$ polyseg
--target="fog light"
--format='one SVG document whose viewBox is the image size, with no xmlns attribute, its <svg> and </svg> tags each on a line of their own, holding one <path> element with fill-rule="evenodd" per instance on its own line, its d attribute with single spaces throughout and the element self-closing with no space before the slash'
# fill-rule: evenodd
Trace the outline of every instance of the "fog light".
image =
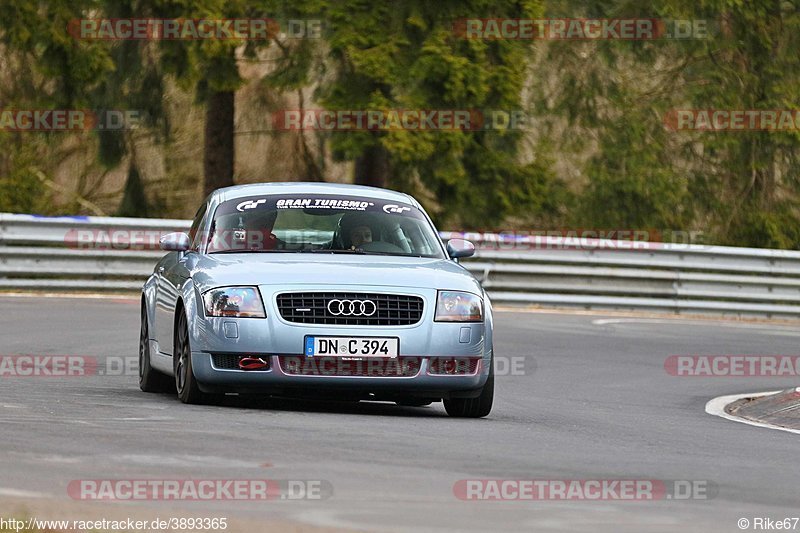
<svg viewBox="0 0 800 533">
<path fill-rule="evenodd" d="M 238 366 L 242 370 L 257 370 L 269 368 L 269 362 L 260 357 L 244 357 L 239 360 Z"/>
</svg>

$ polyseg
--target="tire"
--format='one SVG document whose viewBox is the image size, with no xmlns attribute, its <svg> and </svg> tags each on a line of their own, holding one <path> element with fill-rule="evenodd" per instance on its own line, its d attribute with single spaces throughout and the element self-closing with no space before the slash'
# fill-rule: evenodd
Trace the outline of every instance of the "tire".
<svg viewBox="0 0 800 533">
<path fill-rule="evenodd" d="M 446 399 L 443 401 L 445 409 L 449 416 L 453 417 L 472 418 L 481 418 L 487 416 L 491 411 L 493 402 L 494 384 L 494 374 L 493 369 L 490 369 L 489 376 L 478 397 L 474 398 L 460 398 Z"/>
<path fill-rule="evenodd" d="M 150 361 L 149 332 L 146 308 L 143 302 L 141 313 L 140 333 L 139 344 L 139 385 L 142 392 L 155 393 L 172 392 L 175 390 L 173 380 L 168 376 L 152 368 Z"/>
<path fill-rule="evenodd" d="M 178 399 L 183 403 L 188 404 L 202 404 L 207 403 L 210 399 L 200 390 L 197 382 L 194 376 L 191 361 L 191 349 L 189 341 L 188 327 L 185 313 L 182 311 L 179 316 L 175 332 L 173 359 L 175 388 L 177 392 Z"/>
</svg>

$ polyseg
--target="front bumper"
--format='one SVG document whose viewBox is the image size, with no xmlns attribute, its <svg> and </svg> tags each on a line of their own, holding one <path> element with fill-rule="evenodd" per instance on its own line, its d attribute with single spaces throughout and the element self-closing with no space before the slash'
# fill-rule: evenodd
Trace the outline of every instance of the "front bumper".
<svg viewBox="0 0 800 533">
<path fill-rule="evenodd" d="M 214 368 L 210 353 L 192 352 L 192 361 L 194 374 L 203 392 L 230 392 L 260 394 L 302 394 L 304 390 L 310 393 L 332 392 L 353 393 L 359 396 L 380 398 L 396 396 L 400 397 L 409 396 L 431 398 L 476 397 L 487 378 L 483 370 L 488 367 L 481 363 L 476 373 L 469 375 L 429 375 L 430 358 L 423 358 L 418 373 L 409 377 L 392 376 L 388 377 L 316 375 L 293 375 L 285 372 L 279 361 L 279 356 L 269 356 L 270 369 L 245 371 Z"/>
<path fill-rule="evenodd" d="M 289 323 L 280 316 L 276 304 L 276 293 L 294 291 L 331 291 L 330 287 L 312 287 L 305 285 L 296 287 L 259 287 L 267 314 L 267 319 L 205 318 L 197 315 L 190 329 L 193 371 L 201 390 L 208 392 L 232 392 L 269 394 L 315 392 L 327 390 L 379 397 L 408 396 L 438 398 L 476 395 L 486 381 L 492 360 L 490 321 L 479 323 L 434 323 L 436 290 L 358 286 L 358 291 L 418 295 L 424 299 L 423 316 L 419 323 L 409 326 L 356 326 Z M 420 367 L 414 375 L 331 375 L 325 372 L 315 375 L 295 375 L 281 366 L 281 357 L 305 358 L 303 352 L 307 336 L 399 337 L 399 359 L 418 358 Z M 216 368 L 211 354 L 237 354 L 263 358 L 270 363 L 268 370 L 241 370 Z M 431 374 L 431 362 L 435 358 L 478 359 L 475 373 L 462 375 Z"/>
</svg>

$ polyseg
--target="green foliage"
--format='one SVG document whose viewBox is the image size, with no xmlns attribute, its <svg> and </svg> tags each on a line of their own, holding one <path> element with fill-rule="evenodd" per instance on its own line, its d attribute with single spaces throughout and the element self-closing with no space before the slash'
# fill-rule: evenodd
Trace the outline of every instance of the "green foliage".
<svg viewBox="0 0 800 533">
<path fill-rule="evenodd" d="M 632 43 L 623 41 L 557 42 L 548 45 L 544 64 L 559 74 L 534 86 L 535 104 L 546 115 L 560 117 L 568 124 L 562 135 L 567 152 L 592 154 L 581 168 L 586 184 L 571 219 L 577 223 L 616 227 L 655 227 L 701 230 L 715 242 L 748 246 L 800 247 L 800 217 L 797 209 L 800 144 L 797 131 L 763 132 L 675 132 L 664 128 L 664 117 L 670 109 L 774 110 L 795 109 L 800 98 L 800 13 L 786 1 L 750 3 L 726 0 L 647 2 L 612 1 L 591 3 L 565 2 L 553 4 L 551 16 L 590 17 L 662 17 L 668 19 L 709 21 L 708 39 L 666 40 Z"/>
<path fill-rule="evenodd" d="M 41 171 L 38 165 L 38 154 L 32 145 L 15 143 L 8 134 L 0 134 L 0 143 L 6 147 L 0 159 L 0 212 L 25 213 L 38 213 L 47 212 L 47 208 L 50 202 L 50 192 L 41 181 L 39 175 Z"/>
<path fill-rule="evenodd" d="M 97 42 L 80 43 L 68 34 L 68 24 L 84 12 L 97 7 L 97 3 L 90 0 L 54 0 L 50 2 L 32 2 L 21 0 L 8 0 L 0 3 L 0 44 L 3 48 L 4 60 L 16 70 L 12 72 L 8 92 L 11 101 L 1 102 L 3 109 L 92 109 L 96 107 L 95 92 L 104 78 L 115 69 L 107 43 Z M 0 133 L 0 142 L 4 147 L 0 160 L 0 211 L 44 213 L 52 212 L 52 190 L 44 184 L 53 182 L 50 173 L 53 169 L 50 147 L 59 145 L 58 133 Z"/>
<path fill-rule="evenodd" d="M 691 204 L 688 189 L 688 180 L 670 165 L 668 134 L 658 122 L 651 121 L 641 110 L 629 109 L 607 123 L 609 133 L 600 136 L 597 152 L 588 162 L 586 169 L 590 178 L 588 186 L 580 196 L 579 203 L 580 207 L 572 216 L 579 226 L 632 229 L 643 228 L 683 228 L 691 219 L 691 214 L 686 211 Z"/>
<path fill-rule="evenodd" d="M 685 70 L 686 96 L 698 107 L 736 109 L 786 110 L 797 109 L 800 96 L 800 12 L 788 2 L 741 3 L 728 0 L 714 0 L 695 8 L 695 16 L 717 17 L 720 21 L 716 36 L 711 40 L 694 44 L 703 59 Z M 798 178 L 800 174 L 800 130 L 767 132 L 733 132 L 704 135 L 702 141 L 706 156 L 693 158 L 693 163 L 705 163 L 706 180 L 715 182 L 717 194 L 724 200 L 713 214 L 717 220 L 713 231 L 721 242 L 753 246 L 800 247 L 800 224 Z"/>
<path fill-rule="evenodd" d="M 67 33 L 68 23 L 99 5 L 91 0 L 53 0 L 46 3 L 21 0 L 6 0 L 0 4 L 0 43 L 25 55 L 29 61 L 29 66 L 50 82 L 40 87 L 38 92 L 29 95 L 27 104 L 58 108 L 80 107 L 92 104 L 89 94 L 105 75 L 114 70 L 115 66 L 109 52 L 109 45 L 101 41 L 79 42 Z"/>
<path fill-rule="evenodd" d="M 462 39 L 453 32 L 453 23 L 459 19 L 480 16 L 533 18 L 542 16 L 540 3 L 501 0 L 427 2 L 423 0 L 391 3 L 351 0 L 328 3 L 324 18 L 330 23 L 328 43 L 335 71 L 334 80 L 321 88 L 320 99 L 328 109 L 516 110 L 521 110 L 521 93 L 526 80 L 526 66 L 532 51 L 529 43 L 521 41 L 487 41 Z M 332 149 L 339 158 L 354 159 L 372 146 L 380 145 L 388 152 L 392 172 L 388 186 L 415 193 L 419 182 L 436 198 L 428 206 L 441 224 L 489 228 L 496 227 L 518 212 L 536 216 L 549 204 L 535 193 L 556 186 L 555 177 L 538 162 L 525 164 L 519 155 L 522 134 L 518 131 L 441 131 L 425 132 L 391 131 L 387 132 L 342 132 L 332 135 Z"/>
<path fill-rule="evenodd" d="M 800 14 L 793 2 L 724 0 L 596 0 L 582 3 L 575 0 L 409 0 L 386 2 L 363 0 L 51 0 L 47 2 L 0 1 L 0 43 L 14 77 L 0 93 L 5 108 L 140 109 L 148 140 L 168 151 L 172 129 L 165 108 L 165 95 L 170 78 L 203 105 L 211 94 L 236 91 L 244 84 L 238 63 L 269 47 L 274 67 L 259 86 L 271 102 L 279 101 L 281 92 L 303 95 L 305 107 L 350 110 L 524 110 L 534 119 L 529 130 L 318 132 L 337 161 L 363 161 L 368 153 L 388 160 L 389 186 L 418 195 L 443 227 L 481 229 L 551 225 L 608 228 L 653 228 L 703 231 L 713 243 L 800 248 L 800 131 L 676 132 L 665 127 L 665 115 L 673 109 L 797 109 L 800 97 Z M 261 41 L 206 40 L 184 41 L 78 41 L 67 33 L 68 21 L 86 16 L 125 17 L 318 19 L 323 21 L 323 39 Z M 531 18 L 658 18 L 710 21 L 708 39 L 640 41 L 539 42 L 462 39 L 452 29 L 458 18 Z M 56 162 L 49 161 L 47 147 L 58 142 L 54 134 L 1 135 L 6 150 L 0 156 L 0 210 L 47 210 Z M 128 161 L 134 133 L 106 131 L 82 135 L 80 143 L 96 142 L 97 161 L 108 171 Z M 119 213 L 135 215 L 153 211 L 134 160 Z M 304 145 L 306 159 L 317 157 Z"/>
</svg>

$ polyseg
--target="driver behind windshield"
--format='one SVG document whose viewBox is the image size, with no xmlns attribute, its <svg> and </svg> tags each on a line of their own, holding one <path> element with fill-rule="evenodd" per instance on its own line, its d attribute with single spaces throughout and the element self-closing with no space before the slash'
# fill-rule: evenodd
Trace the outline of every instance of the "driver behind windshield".
<svg viewBox="0 0 800 533">
<path fill-rule="evenodd" d="M 271 250 L 276 248 L 280 242 L 272 232 L 277 216 L 277 211 L 269 210 L 257 210 L 244 216 L 245 241 L 248 249 L 253 250 Z"/>
<path fill-rule="evenodd" d="M 350 232 L 350 239 L 352 246 L 358 248 L 363 244 L 372 242 L 372 230 L 367 226 L 363 225 L 354 227 Z"/>
<path fill-rule="evenodd" d="M 373 242 L 373 237 L 374 233 L 373 228 L 375 224 L 371 216 L 364 213 L 357 213 L 353 214 L 349 213 L 343 216 L 340 220 L 340 226 L 343 246 L 347 249 L 355 250 L 361 249 L 364 244 Z"/>
<path fill-rule="evenodd" d="M 233 251 L 238 250 L 259 251 L 276 249 L 281 243 L 272 232 L 278 212 L 264 209 L 243 213 L 237 213 L 221 216 L 215 220 L 211 236 L 210 251 Z"/>
</svg>

